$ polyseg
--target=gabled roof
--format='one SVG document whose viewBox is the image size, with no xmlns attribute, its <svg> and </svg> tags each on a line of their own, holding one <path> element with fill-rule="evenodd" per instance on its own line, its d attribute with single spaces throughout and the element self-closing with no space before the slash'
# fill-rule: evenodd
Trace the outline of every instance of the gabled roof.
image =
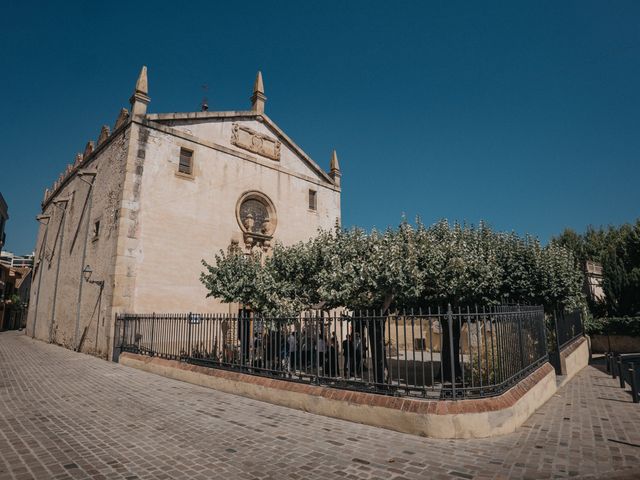
<svg viewBox="0 0 640 480">
<path fill-rule="evenodd" d="M 280 127 L 264 113 L 253 111 L 237 111 L 215 112 L 206 111 L 202 112 L 157 113 L 153 114 L 146 114 L 144 119 L 162 124 L 183 120 L 196 120 L 219 119 L 231 120 L 238 119 L 246 119 L 256 120 L 267 126 L 281 141 L 285 143 L 314 171 L 324 180 L 331 185 L 335 185 L 334 180 L 291 139 L 284 132 Z"/>
</svg>

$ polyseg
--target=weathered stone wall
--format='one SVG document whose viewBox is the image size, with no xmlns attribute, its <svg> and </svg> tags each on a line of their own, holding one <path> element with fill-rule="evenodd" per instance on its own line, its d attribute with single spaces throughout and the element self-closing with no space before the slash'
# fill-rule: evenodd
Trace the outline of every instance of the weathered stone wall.
<svg viewBox="0 0 640 480">
<path fill-rule="evenodd" d="M 238 199 L 248 191 L 258 191 L 267 196 L 275 207 L 273 241 L 289 244 L 312 237 L 319 228 L 330 229 L 340 220 L 340 189 L 275 126 L 267 126 L 253 115 L 234 117 L 232 122 L 225 118 L 194 122 L 188 118 L 179 121 L 179 129 L 138 116 L 121 124 L 110 137 L 105 127 L 95 151 L 88 148 L 84 156 L 65 172 L 45 198 L 43 214 L 52 216 L 47 225 L 40 225 L 36 250 L 43 259 L 35 272 L 29 312 L 29 333 L 40 339 L 105 357 L 111 356 L 116 329 L 114 319 L 119 312 L 237 312 L 237 307 L 206 298 L 206 291 L 199 279 L 203 268 L 201 259 L 212 261 L 214 254 L 236 240 L 242 247 L 244 239 L 236 214 Z M 243 125 L 265 138 L 281 140 L 278 160 L 252 152 L 253 145 L 243 149 L 230 142 L 234 123 Z M 178 174 L 180 147 L 193 150 L 194 175 Z M 97 171 L 90 196 L 89 185 L 76 175 L 76 169 Z M 105 282 L 103 287 L 83 281 L 82 269 L 89 264 L 93 271 L 92 280 Z M 317 210 L 309 209 L 309 189 L 317 191 Z M 97 221 L 101 223 L 99 235 L 94 238 L 92 233 Z M 69 198 L 67 208 L 55 201 Z"/>
<path fill-rule="evenodd" d="M 81 343 L 81 350 L 104 357 L 108 355 L 110 336 L 110 305 L 113 292 L 113 265 L 111 261 L 116 245 L 129 132 L 126 125 L 116 131 L 82 162 L 79 168 L 85 171 L 97 171 L 92 188 L 73 172 L 69 174 L 56 191 L 44 202 L 43 214 L 51 216 L 47 225 L 40 225 L 36 247 L 36 255 L 43 254 L 34 275 L 30 304 L 27 332 L 39 339 L 56 343 L 74 349 Z M 104 281 L 104 288 L 86 282 L 81 273 L 85 265 L 90 265 L 93 271 L 91 280 Z M 69 198 L 66 210 L 63 203 L 55 204 L 56 200 Z M 100 222 L 98 235 L 93 236 L 95 225 Z M 56 294 L 56 275 L 59 261 L 59 268 Z M 86 254 L 83 263 L 83 252 L 86 244 Z M 91 182 L 91 177 L 85 176 L 86 182 Z M 80 307 L 80 314 L 78 322 L 78 303 Z M 80 289 L 82 293 L 79 304 Z"/>
<path fill-rule="evenodd" d="M 303 163 L 287 145 L 283 142 L 280 162 L 250 154 L 231 145 L 226 138 L 231 136 L 231 123 L 210 121 L 192 125 L 188 122 L 181 130 L 151 122 L 139 127 L 144 141 L 138 141 L 137 156 L 144 161 L 141 182 L 136 188 L 140 195 L 131 202 L 139 206 L 135 226 L 131 226 L 138 236 L 128 264 L 136 277 L 131 286 L 135 294 L 131 312 L 232 312 L 234 307 L 206 297 L 206 291 L 199 278 L 203 270 L 202 259 L 212 262 L 215 253 L 228 247 L 233 239 L 243 244 L 242 230 L 237 221 L 236 209 L 239 198 L 246 192 L 256 190 L 267 196 L 275 205 L 277 222 L 273 241 L 289 244 L 312 237 L 319 228 L 331 229 L 340 217 L 340 191 Z M 194 172 L 192 177 L 177 174 L 181 146 L 193 151 Z M 263 124 L 254 119 L 240 122 L 259 132 L 274 136 Z M 317 191 L 317 211 L 310 211 L 308 201 L 309 188 Z"/>
</svg>

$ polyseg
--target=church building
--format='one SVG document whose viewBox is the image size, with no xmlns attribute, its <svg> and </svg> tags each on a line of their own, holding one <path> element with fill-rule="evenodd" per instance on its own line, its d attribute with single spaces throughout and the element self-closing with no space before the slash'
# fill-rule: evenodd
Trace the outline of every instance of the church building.
<svg viewBox="0 0 640 480">
<path fill-rule="evenodd" d="M 178 113 L 146 113 L 150 102 L 146 67 L 142 68 L 131 99 L 131 110 L 122 109 L 112 129 L 104 125 L 96 142 L 90 141 L 44 195 L 35 255 L 27 331 L 33 337 L 106 358 L 112 355 L 116 313 L 238 313 L 238 305 L 223 304 L 209 297 L 200 280 L 203 259 L 212 263 L 214 254 L 234 244 L 248 252 L 257 248 L 267 253 L 275 242 L 290 244 L 311 238 L 320 229 L 330 229 L 340 222 L 340 170 L 336 153 L 327 156 L 328 172 L 316 163 L 266 115 L 262 75 L 258 71 L 249 110 L 220 112 L 206 111 Z"/>
</svg>

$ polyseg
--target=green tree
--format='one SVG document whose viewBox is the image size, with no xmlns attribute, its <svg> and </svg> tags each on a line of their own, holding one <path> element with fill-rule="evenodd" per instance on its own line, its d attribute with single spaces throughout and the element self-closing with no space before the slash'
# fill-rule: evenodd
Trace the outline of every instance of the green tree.
<svg viewBox="0 0 640 480">
<path fill-rule="evenodd" d="M 270 316 L 295 317 L 304 311 L 319 307 L 326 309 L 345 307 L 353 311 L 383 312 L 373 321 L 361 322 L 355 318 L 352 328 L 368 334 L 378 383 L 383 383 L 385 315 L 391 311 L 432 306 L 492 305 L 507 301 L 517 303 L 543 303 L 547 309 L 578 306 L 581 302 L 581 274 L 570 251 L 556 242 L 543 248 L 535 238 L 495 232 L 485 225 L 450 224 L 444 220 L 428 227 L 418 221 L 415 228 L 404 221 L 395 229 L 367 233 L 361 229 L 322 231 L 313 239 L 286 247 L 276 243 L 269 256 L 243 254 L 236 248 L 216 255 L 214 265 L 203 263 L 207 271 L 201 277 L 210 294 L 227 302 L 238 302 L 256 311 Z M 450 371 L 450 346 L 453 342 L 456 374 L 460 373 L 459 354 L 460 331 L 457 325 L 451 325 L 453 339 L 449 334 L 446 317 L 443 321 L 443 371 Z"/>
<path fill-rule="evenodd" d="M 605 295 L 605 302 L 608 314 L 612 316 L 627 316 L 640 315 L 640 219 L 633 225 L 627 224 L 620 227 L 616 240 L 610 243 L 603 257 L 603 288 Z"/>
</svg>

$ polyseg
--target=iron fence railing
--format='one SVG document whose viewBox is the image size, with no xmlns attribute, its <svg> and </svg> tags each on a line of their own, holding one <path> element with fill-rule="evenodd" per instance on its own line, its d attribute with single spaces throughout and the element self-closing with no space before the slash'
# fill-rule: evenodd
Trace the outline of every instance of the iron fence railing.
<svg viewBox="0 0 640 480">
<path fill-rule="evenodd" d="M 493 308 L 440 309 L 384 315 L 367 312 L 336 314 L 318 313 L 289 318 L 270 318 L 257 315 L 175 314 L 126 314 L 117 316 L 117 346 L 123 351 L 172 359 L 216 368 L 233 369 L 247 373 L 338 388 L 354 389 L 390 395 L 408 395 L 429 398 L 469 398 L 491 396 L 502 393 L 548 358 L 543 308 L 539 307 L 500 306 Z"/>
<path fill-rule="evenodd" d="M 554 312 L 555 333 L 557 340 L 557 345 L 558 351 L 560 350 L 577 338 L 584 335 L 584 328 L 582 318 L 582 312 L 578 309 L 570 311 L 560 310 Z"/>
</svg>

